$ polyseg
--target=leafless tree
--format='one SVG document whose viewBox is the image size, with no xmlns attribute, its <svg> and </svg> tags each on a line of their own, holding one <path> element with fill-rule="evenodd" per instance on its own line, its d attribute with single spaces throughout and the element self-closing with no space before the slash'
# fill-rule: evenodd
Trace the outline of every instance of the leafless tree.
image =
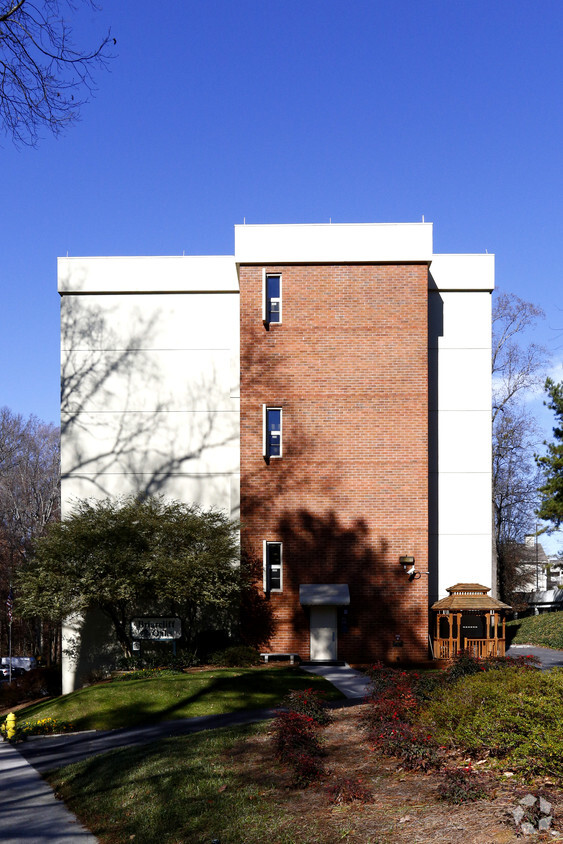
<svg viewBox="0 0 563 844">
<path fill-rule="evenodd" d="M 13 415 L 4 407 L 0 412 L 0 425 L 7 421 L 10 440 L 10 450 L 1 465 L 0 488 L 0 511 L 5 535 L 14 547 L 23 553 L 31 540 L 43 533 L 47 524 L 59 515 L 59 471 L 60 453 L 58 428 L 42 422 L 32 415 L 28 420 Z M 14 429 L 16 429 L 17 442 L 15 442 Z M 0 438 L 3 433 L 0 426 Z"/>
<path fill-rule="evenodd" d="M 529 391 L 543 385 L 545 368 L 548 362 L 548 353 L 544 346 L 534 343 L 526 343 L 524 335 L 528 330 L 532 330 L 538 321 L 545 318 L 544 310 L 521 299 L 517 295 L 501 292 L 496 298 L 493 310 L 493 336 L 492 359 L 493 387 L 493 420 L 515 401 L 519 401 L 524 391 Z"/>
<path fill-rule="evenodd" d="M 3 132 L 12 138 L 16 144 L 36 145 L 40 131 L 45 128 L 56 135 L 77 120 L 80 108 L 95 89 L 93 71 L 106 63 L 115 40 L 108 34 L 96 43 L 92 50 L 84 51 L 76 48 L 72 39 L 72 30 L 64 13 L 75 14 L 79 5 L 84 2 L 95 9 L 93 0 L 0 0 L 0 122 Z"/>
<path fill-rule="evenodd" d="M 0 408 L 0 593 L 3 597 L 0 607 L 0 648 L 4 648 L 7 631 L 4 600 L 15 573 L 24 559 L 34 539 L 43 535 L 48 524 L 59 517 L 60 505 L 59 466 L 60 462 L 59 431 L 55 426 L 42 422 L 34 416 L 26 418 L 5 408 Z M 36 654 L 44 651 L 46 656 L 56 658 L 60 632 L 55 626 L 38 622 L 25 622 L 15 619 L 13 626 L 13 644 L 16 652 Z"/>
<path fill-rule="evenodd" d="M 532 457 L 542 437 L 536 422 L 526 405 L 526 397 L 543 383 L 549 355 L 543 346 L 527 341 L 526 335 L 545 315 L 540 308 L 512 294 L 500 293 L 496 299 L 493 310 L 493 339 L 492 362 L 493 386 L 493 524 L 497 571 L 496 578 L 500 597 L 507 600 L 513 592 L 526 587 L 520 576 L 514 555 L 525 534 L 533 532 L 537 504 L 538 470 Z"/>
</svg>

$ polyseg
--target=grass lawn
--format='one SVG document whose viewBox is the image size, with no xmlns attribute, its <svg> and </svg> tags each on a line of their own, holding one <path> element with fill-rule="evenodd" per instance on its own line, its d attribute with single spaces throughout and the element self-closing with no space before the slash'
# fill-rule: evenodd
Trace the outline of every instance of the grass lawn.
<svg viewBox="0 0 563 844">
<path fill-rule="evenodd" d="M 229 763 L 230 756 L 240 742 L 267 729 L 264 725 L 211 731 L 184 738 L 168 739 L 153 745 L 117 751 L 61 769 L 47 777 L 54 789 L 81 818 L 96 835 L 106 842 L 122 842 L 133 840 L 138 844 L 152 844 L 156 842 L 210 842 L 215 838 L 228 842 L 264 842 L 271 840 L 282 820 L 275 804 L 268 800 L 269 784 L 242 780 L 236 766 Z M 276 835 L 276 842 L 295 840 Z"/>
<path fill-rule="evenodd" d="M 49 718 L 71 722 L 77 730 L 118 728 L 211 714 L 220 714 L 242 710 L 277 706 L 290 689 L 314 688 L 325 693 L 328 699 L 339 699 L 343 696 L 323 678 L 306 673 L 296 667 L 268 668 L 213 669 L 128 680 L 115 680 L 84 688 L 65 696 L 32 705 L 18 711 L 18 721 L 32 721 Z"/>
<path fill-rule="evenodd" d="M 520 839 L 509 811 L 529 789 L 501 776 L 482 801 L 453 806 L 439 799 L 437 789 L 443 774 L 406 771 L 396 761 L 374 753 L 361 722 L 363 706 L 338 709 L 333 724 L 323 730 L 323 745 L 326 751 L 326 775 L 306 788 L 293 788 L 290 771 L 275 758 L 268 724 L 212 731 L 102 755 L 50 773 L 47 778 L 56 791 L 103 844 L 155 844 L 210 844 L 215 838 L 223 844 L 333 844 L 342 841 L 352 844 L 486 844 L 517 844 Z M 373 795 L 371 801 L 347 803 L 331 802 L 329 788 L 340 781 L 358 782 Z M 563 792 L 550 786 L 540 792 L 557 807 L 563 806 Z M 462 757 L 448 764 L 466 765 Z M 561 819 L 556 817 L 554 828 L 561 830 Z"/>
<path fill-rule="evenodd" d="M 559 611 L 518 619 L 507 623 L 507 635 L 511 644 L 527 644 L 558 649 L 563 649 L 563 612 Z"/>
<path fill-rule="evenodd" d="M 534 645 L 545 648 L 554 648 L 558 650 L 563 650 L 563 612 L 547 612 L 540 615 L 531 615 L 526 618 L 519 618 L 514 621 L 507 622 L 507 637 L 512 645 Z"/>
<path fill-rule="evenodd" d="M 552 830 L 563 839 L 563 671 L 540 672 L 508 665 L 489 669 L 463 663 L 466 676 L 456 680 L 446 678 L 433 689 L 415 673 L 382 670 L 379 680 L 380 694 L 363 705 L 335 710 L 333 722 L 319 729 L 321 766 L 317 767 L 308 787 L 294 777 L 301 755 L 280 762 L 269 723 L 212 731 L 111 752 L 49 773 L 47 779 L 70 808 L 103 844 L 133 841 L 137 844 L 203 844 L 217 839 L 224 844 L 330 844 L 340 841 L 358 844 L 506 844 L 522 840 L 511 811 L 529 791 L 554 805 Z M 290 719 L 279 722 L 278 730 L 301 729 Z M 455 807 L 443 799 L 446 784 Z M 471 785 L 478 786 L 476 802 L 468 791 Z M 251 671 L 256 677 L 268 670 Z"/>
</svg>

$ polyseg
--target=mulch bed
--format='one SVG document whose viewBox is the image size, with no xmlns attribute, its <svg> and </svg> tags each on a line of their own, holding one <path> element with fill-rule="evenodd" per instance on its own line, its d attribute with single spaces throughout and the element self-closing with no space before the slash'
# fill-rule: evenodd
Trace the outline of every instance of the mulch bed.
<svg viewBox="0 0 563 844">
<path fill-rule="evenodd" d="M 336 710 L 334 723 L 323 730 L 326 752 L 327 777 L 305 789 L 292 788 L 290 771 L 283 768 L 275 758 L 270 737 L 263 734 L 241 743 L 229 756 L 229 762 L 239 773 L 242 782 L 254 782 L 263 789 L 261 793 L 283 808 L 285 818 L 284 829 L 298 841 L 331 844 L 341 840 L 355 844 L 466 844 L 505 844 L 525 840 L 517 832 L 511 813 L 520 798 L 529 792 L 540 793 L 554 805 L 553 829 L 558 831 L 558 837 L 551 834 L 534 835 L 533 842 L 563 840 L 563 792 L 551 783 L 532 788 L 519 785 L 500 776 L 498 783 L 492 790 L 491 799 L 458 805 L 451 805 L 439 799 L 436 793 L 440 778 L 436 770 L 426 774 L 401 770 L 397 761 L 380 755 L 369 748 L 361 722 L 362 706 Z M 374 802 L 364 803 L 355 802 L 330 805 L 328 787 L 338 779 L 353 779 L 372 792 Z"/>
<path fill-rule="evenodd" d="M 15 712 L 22 709 L 35 704 L 44 702 L 52 699 L 44 696 L 37 699 L 31 700 L 27 700 L 9 707 L 4 708 L 0 708 L 0 717 L 3 717 L 11 712 Z"/>
</svg>

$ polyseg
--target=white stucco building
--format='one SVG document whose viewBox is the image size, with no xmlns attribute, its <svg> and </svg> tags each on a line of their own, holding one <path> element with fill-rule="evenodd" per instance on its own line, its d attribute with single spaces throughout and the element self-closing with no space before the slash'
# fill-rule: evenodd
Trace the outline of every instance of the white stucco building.
<svg viewBox="0 0 563 844">
<path fill-rule="evenodd" d="M 77 498 L 146 492 L 222 508 L 236 519 L 239 515 L 240 477 L 240 368 L 249 364 L 240 358 L 239 278 L 241 266 L 283 267 L 325 265 L 410 267 L 425 265 L 428 269 L 427 322 L 419 328 L 428 337 L 428 505 L 427 604 L 445 595 L 446 587 L 461 581 L 491 584 L 491 295 L 494 285 L 494 255 L 450 255 L 433 253 L 431 223 L 408 224 L 236 226 L 233 256 L 118 257 L 59 258 L 58 287 L 61 296 L 62 440 L 62 517 Z M 65 691 L 75 685 L 74 668 L 66 662 Z M 283 289 L 284 326 L 290 326 L 291 310 Z M 330 310 L 330 300 L 319 304 Z"/>
</svg>

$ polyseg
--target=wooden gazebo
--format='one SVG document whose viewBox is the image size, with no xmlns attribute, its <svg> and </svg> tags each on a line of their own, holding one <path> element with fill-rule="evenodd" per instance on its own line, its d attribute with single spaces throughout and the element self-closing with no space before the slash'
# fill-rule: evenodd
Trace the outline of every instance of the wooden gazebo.
<svg viewBox="0 0 563 844">
<path fill-rule="evenodd" d="M 447 589 L 449 595 L 433 604 L 431 608 L 436 614 L 434 645 L 434 657 L 440 659 L 451 659 L 462 651 L 478 658 L 505 655 L 505 615 L 510 606 L 487 595 L 491 588 L 473 583 L 460 583 Z"/>
</svg>

